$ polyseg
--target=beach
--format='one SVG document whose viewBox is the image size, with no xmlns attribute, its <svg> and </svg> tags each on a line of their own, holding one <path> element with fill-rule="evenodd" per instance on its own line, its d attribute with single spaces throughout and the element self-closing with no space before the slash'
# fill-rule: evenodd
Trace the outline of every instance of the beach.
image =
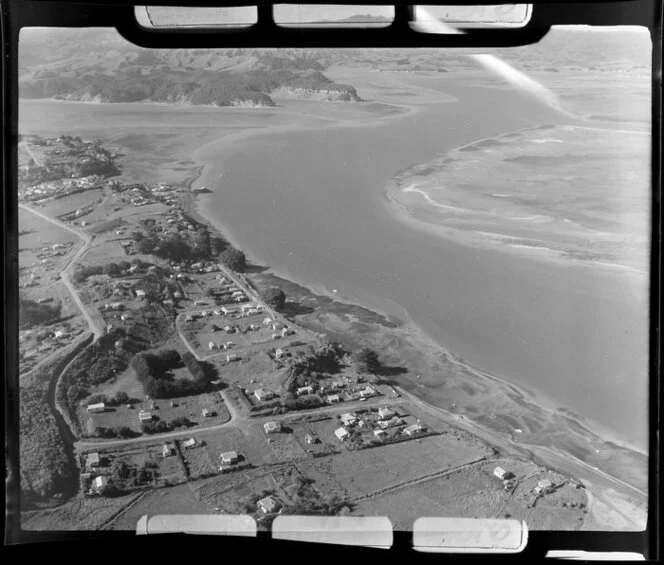
<svg viewBox="0 0 664 565">
<path fill-rule="evenodd" d="M 632 370 L 644 353 L 643 319 L 633 319 L 633 304 L 625 304 L 621 286 L 609 288 L 600 276 L 572 269 L 557 283 L 555 267 L 464 247 L 390 219 L 383 188 L 397 170 L 475 140 L 523 128 L 529 121 L 528 113 L 504 114 L 490 124 L 477 108 L 482 97 L 447 80 L 446 87 L 468 107 L 462 112 L 454 103 L 413 105 L 413 110 L 387 117 L 365 114 L 358 126 L 358 110 L 337 107 L 317 115 L 318 103 L 283 101 L 282 109 L 155 109 L 155 116 L 142 104 L 140 123 L 104 124 L 104 112 L 121 113 L 119 106 L 86 105 L 85 113 L 99 118 L 48 124 L 53 131 L 84 132 L 103 135 L 121 147 L 134 127 L 135 177 L 157 183 L 166 168 L 171 178 L 202 172 L 194 186 L 207 185 L 215 193 L 196 197 L 199 213 L 257 264 L 270 268 L 269 276 L 278 276 L 288 296 L 315 304 L 315 312 L 298 316 L 298 321 L 349 341 L 369 343 L 385 354 L 387 362 L 407 370 L 395 374 L 394 380 L 420 398 L 508 435 L 523 444 L 566 449 L 643 489 L 647 468 L 643 451 L 626 451 L 619 444 L 644 446 L 647 434 L 644 414 L 647 396 L 645 363 L 637 370 L 643 372 L 625 394 L 620 388 L 626 369 L 621 369 L 598 389 L 606 367 L 619 359 Z M 569 376 L 564 366 L 570 354 L 554 351 L 550 344 L 582 355 L 585 364 L 606 354 L 608 340 L 615 346 L 596 374 L 601 380 L 582 379 L 584 365 Z M 160 155 L 149 179 L 139 166 L 143 153 Z M 509 106 L 514 92 L 498 92 L 495 104 Z M 610 400 L 588 417 L 589 407 L 598 395 Z M 617 341 L 632 317 L 633 340 Z M 572 321 L 586 320 L 586 325 L 567 335 Z M 76 103 L 58 103 L 76 115 Z M 542 109 L 532 106 L 533 118 L 541 119 Z M 445 123 L 446 138 L 440 139 L 441 123 Z M 628 438 L 615 431 L 629 428 Z M 591 320 L 599 336 L 588 331 Z M 562 375 L 569 381 L 550 382 Z M 546 121 L 556 119 L 545 111 Z"/>
</svg>

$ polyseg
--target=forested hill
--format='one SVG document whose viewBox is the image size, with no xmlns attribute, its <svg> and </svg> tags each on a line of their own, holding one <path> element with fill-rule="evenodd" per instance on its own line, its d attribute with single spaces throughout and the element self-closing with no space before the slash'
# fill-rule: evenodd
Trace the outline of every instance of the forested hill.
<svg viewBox="0 0 664 565">
<path fill-rule="evenodd" d="M 201 105 L 273 106 L 272 93 L 278 92 L 280 96 L 294 96 L 336 101 L 360 101 L 354 87 L 333 82 L 323 74 L 325 66 L 314 54 L 293 50 L 148 50 L 131 45 L 111 30 L 28 30 L 22 33 L 19 52 L 19 85 L 21 98 L 53 98 L 105 102 L 131 102 L 146 101 Z"/>
</svg>

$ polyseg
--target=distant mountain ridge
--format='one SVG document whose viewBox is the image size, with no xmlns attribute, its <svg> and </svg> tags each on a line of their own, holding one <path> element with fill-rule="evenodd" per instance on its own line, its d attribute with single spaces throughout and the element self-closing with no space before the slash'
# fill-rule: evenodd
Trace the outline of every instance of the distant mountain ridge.
<svg viewBox="0 0 664 565">
<path fill-rule="evenodd" d="M 406 70 L 428 72 L 478 70 L 477 65 L 461 52 L 450 49 L 178 49 L 153 50 L 140 48 L 128 42 L 111 29 L 66 29 L 22 29 L 19 53 L 19 94 L 25 98 L 57 98 L 106 102 L 132 102 L 145 101 L 208 105 L 275 106 L 273 96 L 349 102 L 362 100 L 353 86 L 334 82 L 325 73 L 332 64 L 359 67 L 371 70 Z M 555 29 L 536 45 L 505 49 L 477 49 L 472 52 L 491 52 L 524 71 L 607 71 L 645 74 L 649 72 L 651 44 L 647 33 L 619 29 L 599 32 L 576 29 Z M 349 21 L 389 21 L 381 16 L 356 15 L 345 19 Z"/>
<path fill-rule="evenodd" d="M 19 53 L 19 93 L 22 98 L 53 98 L 105 102 L 134 102 L 147 101 L 197 105 L 236 106 L 275 106 L 271 93 L 278 92 L 280 96 L 308 97 L 332 101 L 353 102 L 361 100 L 353 86 L 333 82 L 321 72 L 326 68 L 317 58 L 302 51 L 292 50 L 277 51 L 273 50 L 152 50 L 139 48 L 127 42 L 112 30 L 97 30 L 93 36 L 88 29 L 76 33 L 76 40 L 72 40 L 70 31 L 63 35 L 63 30 L 44 30 L 45 33 L 27 34 L 21 41 Z"/>
</svg>

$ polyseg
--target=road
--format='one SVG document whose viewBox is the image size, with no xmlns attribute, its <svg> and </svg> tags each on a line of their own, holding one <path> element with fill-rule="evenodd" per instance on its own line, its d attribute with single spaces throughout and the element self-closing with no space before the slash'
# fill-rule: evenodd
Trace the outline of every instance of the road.
<svg viewBox="0 0 664 565">
<path fill-rule="evenodd" d="M 93 320 L 84 304 L 80 298 L 69 277 L 77 261 L 89 248 L 93 239 L 92 237 L 85 233 L 74 229 L 68 225 L 45 214 L 23 204 L 19 203 L 19 208 L 29 212 L 49 222 L 78 236 L 84 241 L 84 245 L 79 249 L 75 255 L 71 257 L 65 267 L 60 274 L 60 278 L 69 291 L 74 301 L 80 310 L 83 316 L 86 320 L 94 337 L 95 341 L 104 334 L 103 329 Z"/>
<path fill-rule="evenodd" d="M 647 494 L 635 487 L 592 466 L 570 455 L 545 446 L 522 444 L 515 443 L 512 438 L 501 433 L 479 426 L 466 417 L 450 413 L 443 409 L 429 404 L 419 399 L 415 396 L 399 387 L 394 387 L 414 405 L 454 426 L 465 430 L 474 435 L 483 439 L 489 444 L 499 448 L 506 452 L 522 456 L 526 454 L 534 454 L 551 466 L 577 478 L 582 481 L 586 480 L 591 483 L 604 485 L 620 491 L 628 490 L 643 501 L 647 501 Z"/>
<path fill-rule="evenodd" d="M 159 443 L 166 440 L 192 436 L 196 434 L 212 432 L 227 428 L 233 428 L 250 425 L 254 423 L 264 423 L 270 421 L 280 421 L 287 420 L 307 414 L 330 414 L 343 413 L 362 408 L 377 408 L 385 405 L 394 406 L 405 402 L 405 400 L 386 397 L 377 398 L 363 402 L 359 401 L 348 402 L 337 405 L 324 407 L 313 411 L 290 413 L 250 418 L 239 413 L 224 390 L 220 392 L 231 418 L 226 422 L 214 426 L 206 427 L 192 428 L 151 436 L 143 436 L 135 438 L 118 440 L 83 440 L 76 442 L 75 447 L 76 451 L 86 451 L 92 449 L 114 447 L 112 448 L 144 443 Z"/>
</svg>

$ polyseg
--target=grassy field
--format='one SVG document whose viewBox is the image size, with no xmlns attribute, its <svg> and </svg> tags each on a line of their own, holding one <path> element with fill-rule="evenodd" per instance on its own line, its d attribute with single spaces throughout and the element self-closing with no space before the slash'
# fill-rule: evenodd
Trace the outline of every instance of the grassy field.
<svg viewBox="0 0 664 565">
<path fill-rule="evenodd" d="M 172 487 L 155 490 L 143 495 L 139 500 L 109 524 L 108 529 L 135 531 L 138 520 L 145 515 L 153 516 L 160 514 L 211 514 L 210 508 L 196 497 L 188 484 L 183 484 Z"/>
<path fill-rule="evenodd" d="M 97 202 L 104 197 L 105 189 L 99 188 L 97 189 L 92 189 L 65 196 L 49 202 L 45 203 L 39 210 L 50 216 L 55 217 L 75 211 Z M 86 220 L 88 216 L 81 216 L 80 219 Z"/>
<path fill-rule="evenodd" d="M 336 480 L 343 485 L 352 499 L 414 479 L 469 463 L 491 455 L 491 451 L 480 445 L 469 445 L 465 442 L 457 441 L 453 434 L 446 434 L 353 452 L 347 452 L 324 458 L 303 462 L 300 466 L 304 473 L 319 476 L 326 474 L 334 476 Z"/>
<path fill-rule="evenodd" d="M 88 414 L 86 407 L 80 407 L 78 412 L 81 423 L 83 422 L 88 433 L 93 433 L 95 427 L 116 428 L 126 426 L 137 432 L 141 432 L 141 425 L 138 415 L 141 410 L 151 411 L 153 415 L 168 423 L 177 418 L 182 417 L 188 418 L 197 429 L 213 426 L 226 422 L 230 419 L 230 414 L 217 391 L 200 395 L 169 399 L 157 399 L 149 401 L 144 401 L 142 395 L 140 402 L 133 404 L 131 409 L 125 405 L 109 408 L 104 413 Z M 214 417 L 203 417 L 202 412 L 203 408 L 216 412 Z M 116 383 L 103 392 L 109 394 L 117 390 L 124 390 L 129 393 L 126 389 L 119 389 Z M 124 376 L 120 380 L 130 384 L 131 380 Z M 137 387 L 128 386 L 128 390 L 137 391 Z"/>
<path fill-rule="evenodd" d="M 23 530 L 32 531 L 62 531 L 85 530 L 99 530 L 117 514 L 142 496 L 142 493 L 135 493 L 115 498 L 91 497 L 79 496 L 55 509 L 42 511 L 24 512 L 21 517 L 21 526 Z"/>
</svg>

